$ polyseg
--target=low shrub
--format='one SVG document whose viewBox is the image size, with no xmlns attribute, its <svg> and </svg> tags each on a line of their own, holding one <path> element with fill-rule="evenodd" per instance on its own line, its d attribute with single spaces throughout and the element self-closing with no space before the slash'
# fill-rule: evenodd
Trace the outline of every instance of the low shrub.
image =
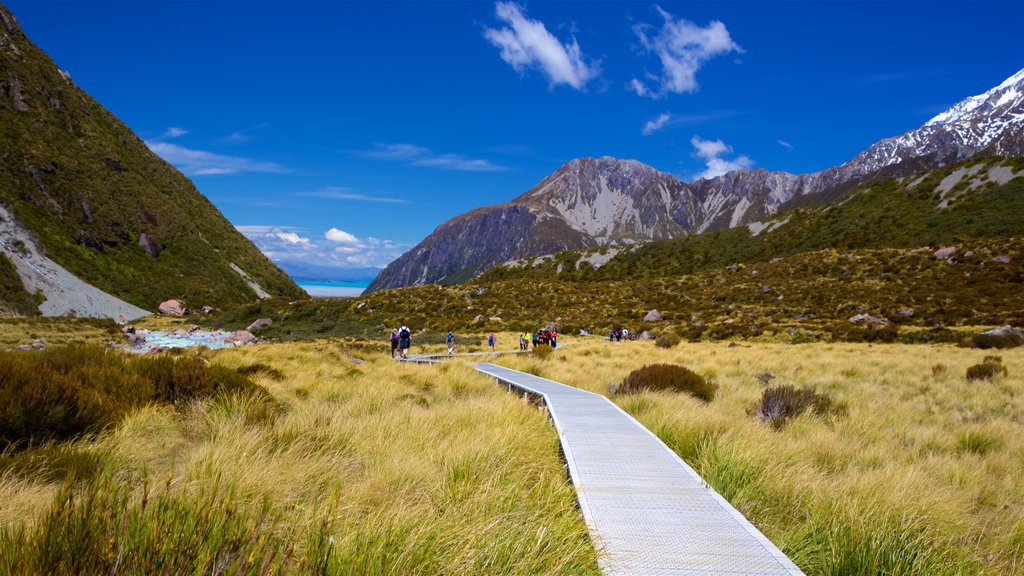
<svg viewBox="0 0 1024 576">
<path fill-rule="evenodd" d="M 1020 337 L 1012 334 L 973 334 L 971 337 L 971 347 L 981 349 L 1006 349 L 1021 346 L 1024 342 Z"/>
<path fill-rule="evenodd" d="M 844 408 L 838 404 L 826 393 L 819 393 L 813 388 L 796 388 L 790 385 L 782 385 L 766 388 L 763 392 L 760 400 L 747 410 L 748 414 L 755 416 L 768 423 L 774 428 L 778 429 L 810 409 L 814 414 L 822 416 L 839 415 L 845 412 Z"/>
<path fill-rule="evenodd" d="M 236 372 L 244 376 L 252 376 L 265 375 L 275 381 L 281 382 L 286 377 L 281 370 L 262 362 L 258 362 L 253 364 L 237 368 Z"/>
<path fill-rule="evenodd" d="M 683 366 L 666 364 L 652 364 L 630 372 L 617 389 L 617 393 L 636 393 L 644 391 L 660 391 L 683 392 L 687 393 L 706 402 L 712 400 L 718 388 L 717 384 L 708 381 L 700 375 Z"/>
<path fill-rule="evenodd" d="M 655 343 L 656 347 L 668 349 L 676 346 L 681 342 L 681 338 L 677 335 L 675 333 L 666 331 L 661 333 L 656 339 Z"/>
<path fill-rule="evenodd" d="M 226 367 L 208 364 L 196 356 L 176 357 L 164 356 L 140 357 L 107 350 L 98 346 L 51 347 L 38 353 L 0 352 L 0 449 L 20 443 L 68 439 L 87 433 L 94 433 L 117 422 L 133 409 L 153 402 L 174 403 L 193 398 L 224 394 L 253 394 L 264 400 L 270 400 L 270 394 L 246 377 Z"/>
<path fill-rule="evenodd" d="M 539 345 L 532 348 L 532 355 L 539 360 L 544 361 L 548 359 L 553 353 L 554 349 L 549 346 L 545 345 Z"/>
<path fill-rule="evenodd" d="M 1008 374 L 1007 368 L 1002 364 L 1002 358 L 998 356 L 986 356 L 982 363 L 970 366 L 966 372 L 967 381 L 990 380 L 996 376 L 1001 374 L 1005 376 Z"/>
</svg>

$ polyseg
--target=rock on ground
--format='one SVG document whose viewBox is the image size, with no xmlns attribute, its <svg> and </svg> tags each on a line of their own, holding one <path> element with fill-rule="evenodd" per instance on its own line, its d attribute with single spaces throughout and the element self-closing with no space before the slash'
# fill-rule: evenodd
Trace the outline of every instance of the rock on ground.
<svg viewBox="0 0 1024 576">
<path fill-rule="evenodd" d="M 662 321 L 662 316 L 658 310 L 655 309 L 650 311 L 644 316 L 643 320 L 646 322 L 657 322 Z"/>
<path fill-rule="evenodd" d="M 172 299 L 173 300 L 168 300 L 160 304 L 158 308 L 160 313 L 171 316 L 181 317 L 187 315 L 188 311 L 187 307 L 183 303 L 178 300 Z"/>
</svg>

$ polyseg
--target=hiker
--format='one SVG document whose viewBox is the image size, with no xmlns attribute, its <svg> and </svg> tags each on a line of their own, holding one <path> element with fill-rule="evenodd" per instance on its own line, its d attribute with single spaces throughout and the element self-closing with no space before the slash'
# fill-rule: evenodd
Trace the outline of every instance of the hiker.
<svg viewBox="0 0 1024 576">
<path fill-rule="evenodd" d="M 530 333 L 526 332 L 527 333 L 523 333 L 522 337 L 523 343 L 523 350 L 525 351 L 529 351 L 530 347 Z"/>
<path fill-rule="evenodd" d="M 411 331 L 407 326 L 403 325 L 400 329 L 398 334 L 399 338 L 399 343 L 400 353 L 402 360 L 407 359 L 408 350 L 411 344 Z"/>
<path fill-rule="evenodd" d="M 454 346 L 454 337 L 452 331 L 448 331 L 446 339 L 447 344 L 448 348 L 448 355 L 452 357 Z"/>
<path fill-rule="evenodd" d="M 391 358 L 393 359 L 395 358 L 399 343 L 398 329 L 396 328 L 392 330 L 390 337 L 391 351 Z"/>
<path fill-rule="evenodd" d="M 557 347 L 557 330 L 551 332 L 550 341 L 550 345 L 553 350 Z"/>
<path fill-rule="evenodd" d="M 622 332 L 622 338 L 625 342 L 629 340 L 629 330 L 623 327 Z"/>
<path fill-rule="evenodd" d="M 532 345 L 535 350 L 539 342 L 539 335 L 537 331 L 532 332 Z"/>
<path fill-rule="evenodd" d="M 495 351 L 495 347 L 496 341 L 494 333 L 491 333 L 488 338 L 488 345 L 490 349 L 490 350 L 493 354 Z"/>
</svg>

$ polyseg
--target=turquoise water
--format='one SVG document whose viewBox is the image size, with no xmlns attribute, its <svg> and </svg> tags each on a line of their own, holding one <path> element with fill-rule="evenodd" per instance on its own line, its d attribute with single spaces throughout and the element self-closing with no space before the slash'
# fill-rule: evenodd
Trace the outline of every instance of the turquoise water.
<svg viewBox="0 0 1024 576">
<path fill-rule="evenodd" d="M 309 282 L 304 281 L 296 283 L 313 297 L 352 297 L 359 296 L 369 284 L 369 282 Z"/>
</svg>

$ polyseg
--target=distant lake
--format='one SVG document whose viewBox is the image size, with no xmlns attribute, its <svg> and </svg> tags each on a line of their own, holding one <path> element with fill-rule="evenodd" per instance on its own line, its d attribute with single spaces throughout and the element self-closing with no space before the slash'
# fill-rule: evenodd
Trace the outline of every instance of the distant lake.
<svg viewBox="0 0 1024 576">
<path fill-rule="evenodd" d="M 307 292 L 311 296 L 320 298 L 337 297 L 355 297 L 360 295 L 370 283 L 368 281 L 362 282 L 328 282 L 300 281 L 296 283 Z"/>
</svg>

